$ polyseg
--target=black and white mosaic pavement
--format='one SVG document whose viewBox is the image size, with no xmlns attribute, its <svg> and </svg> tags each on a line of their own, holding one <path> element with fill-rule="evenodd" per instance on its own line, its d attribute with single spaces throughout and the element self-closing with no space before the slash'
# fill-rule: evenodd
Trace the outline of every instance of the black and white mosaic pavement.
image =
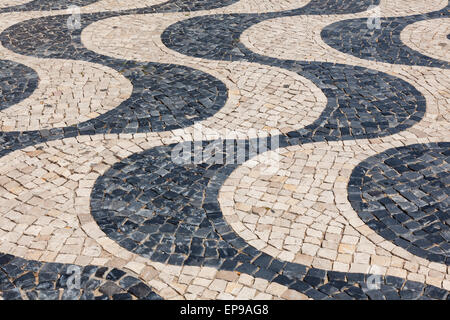
<svg viewBox="0 0 450 320">
<path fill-rule="evenodd" d="M 242 60 L 279 67 L 295 72 L 313 81 L 324 93 L 328 99 L 327 107 L 315 123 L 298 132 L 291 132 L 286 135 L 296 137 L 333 140 L 340 139 L 370 138 L 394 133 L 405 129 L 421 119 L 425 109 L 425 102 L 423 96 L 412 86 L 406 82 L 389 75 L 363 68 L 353 67 L 338 64 L 281 60 L 260 56 L 251 52 L 236 40 L 240 38 L 241 33 L 252 25 L 275 16 L 269 14 L 265 17 L 250 15 L 230 15 L 204 16 L 183 21 L 170 26 L 162 35 L 162 39 L 165 45 L 172 49 L 184 54 L 206 59 L 231 60 Z"/>
<path fill-rule="evenodd" d="M 193 0 L 189 1 L 181 0 L 169 0 L 157 5 L 136 9 L 122 10 L 124 14 L 141 13 L 148 13 L 164 11 L 184 11 L 207 10 L 218 8 L 234 3 L 239 0 L 210 1 L 212 0 Z M 0 13 L 7 12 L 39 11 L 56 10 L 63 10 L 72 7 L 83 7 L 100 1 L 98 0 L 62 0 L 58 1 L 46 0 L 32 0 L 29 2 L 18 5 L 0 8 Z"/>
<path fill-rule="evenodd" d="M 12 61 L 0 60 L 0 111 L 23 100 L 32 94 L 32 93 L 36 88 L 38 84 L 38 75 L 34 70 L 28 67 Z"/>
<path fill-rule="evenodd" d="M 354 170 L 349 183 L 349 198 L 354 208 L 365 223 L 386 239 L 416 255 L 429 260 L 446 264 L 450 263 L 450 201 L 449 197 L 450 189 L 450 142 L 425 145 L 412 145 L 386 151 L 368 159 L 357 166 Z"/>
<path fill-rule="evenodd" d="M 0 8 L 0 13 L 12 12 L 35 11 L 62 10 L 67 9 L 72 6 L 85 6 L 96 2 L 99 0 L 63 0 L 59 1 L 45 0 L 29 0 L 31 1 L 21 4 L 8 6 L 6 7 Z"/>
<path fill-rule="evenodd" d="M 80 30 L 69 33 L 65 27 L 68 16 L 55 16 L 40 19 L 30 20 L 23 24 L 5 31 L 4 36 L 4 45 L 23 54 L 45 58 L 76 59 L 103 64 L 116 70 L 132 82 L 133 86 L 133 92 L 130 98 L 113 110 L 93 120 L 71 127 L 63 128 L 66 136 L 74 134 L 121 133 L 129 133 L 155 131 L 166 131 L 189 126 L 212 115 L 223 106 L 227 99 L 227 89 L 224 84 L 213 77 L 203 72 L 182 66 L 156 63 L 140 63 L 104 57 L 84 48 L 80 41 Z M 91 22 L 98 20 L 101 16 L 95 16 L 85 20 Z M 28 44 L 25 48 L 22 43 Z"/>
<path fill-rule="evenodd" d="M 345 53 L 350 54 L 363 59 L 380 61 L 395 64 L 413 65 L 444 68 L 448 69 L 450 67 L 448 62 L 428 57 L 410 48 L 403 43 L 400 38 L 400 34 L 405 27 L 413 23 L 424 20 L 429 20 L 450 17 L 450 6 L 438 11 L 415 16 L 388 18 L 380 18 L 379 26 L 368 24 L 367 19 L 344 20 L 330 25 L 323 29 L 321 35 L 323 39 L 327 44 L 336 49 Z"/>
<path fill-rule="evenodd" d="M 380 277 L 381 287 L 375 290 L 367 286 L 367 279 L 371 275 L 332 272 L 306 267 L 300 264 L 284 262 L 254 248 L 247 243 L 232 230 L 223 218 L 217 198 L 219 189 L 227 177 L 238 166 L 234 164 L 224 165 L 206 163 L 178 165 L 172 160 L 173 150 L 177 145 L 162 146 L 134 155 L 116 164 L 97 181 L 92 193 L 91 202 L 91 213 L 100 227 L 109 237 L 128 250 L 154 261 L 174 265 L 210 266 L 223 270 L 250 274 L 255 277 L 279 283 L 304 294 L 313 299 L 415 299 L 444 298 L 448 295 L 446 291 L 393 277 Z M 227 142 L 221 140 L 203 144 L 198 150 L 205 155 L 207 148 L 214 148 L 218 153 L 212 152 L 212 156 L 225 158 L 229 153 L 226 148 Z M 247 145 L 245 156 L 247 160 L 250 150 Z"/>
<path fill-rule="evenodd" d="M 0 254 L 0 297 L 7 300 L 123 300 L 143 299 L 148 300 L 162 299 L 152 289 L 138 279 L 121 270 L 113 268 L 90 266 L 80 267 L 80 266 L 58 263 L 46 263 L 24 259 L 6 254 Z"/>
<path fill-rule="evenodd" d="M 115 165 L 98 179 L 93 189 L 91 200 L 91 213 L 102 230 L 111 238 L 128 250 L 159 262 L 166 262 L 177 265 L 208 265 L 219 267 L 225 263 L 235 266 L 239 262 L 248 262 L 255 251 L 244 241 L 235 235 L 232 230 L 223 219 L 217 198 L 220 187 L 229 174 L 236 168 L 237 164 L 221 165 L 212 163 L 192 164 L 194 157 L 185 165 L 174 162 L 172 156 L 179 144 L 153 148 L 132 156 Z M 197 152 L 202 152 L 210 148 L 212 157 L 225 159 L 227 155 L 226 141 L 219 140 L 195 146 Z M 180 145 L 194 152 L 194 145 L 188 143 Z M 249 159 L 249 148 L 247 144 L 247 152 L 241 161 Z M 237 162 L 236 153 L 232 152 L 233 162 Z M 239 141 L 231 146 L 235 148 L 243 142 Z"/>
<path fill-rule="evenodd" d="M 238 235 L 226 222 L 217 199 L 221 187 L 230 174 L 242 164 L 176 163 L 172 157 L 176 144 L 170 144 L 146 149 L 114 164 L 97 179 L 90 195 L 90 213 L 101 230 L 121 247 L 150 261 L 176 266 L 212 267 L 219 270 L 237 272 L 280 284 L 314 299 L 449 299 L 448 291 L 433 285 L 391 276 L 376 276 L 380 283 L 375 287 L 367 286 L 374 274 L 330 271 L 281 260 L 254 248 Z M 240 42 L 240 36 L 247 29 L 269 19 L 307 15 L 334 15 L 359 13 L 380 2 L 375 0 L 314 0 L 298 9 L 264 13 L 207 14 L 173 23 L 160 36 L 165 47 L 187 56 L 215 61 L 245 62 L 286 69 L 312 81 L 327 97 L 327 105 L 314 123 L 278 136 L 281 148 L 324 141 L 343 141 L 381 138 L 399 134 L 421 122 L 427 110 L 427 101 L 422 92 L 409 82 L 388 73 L 348 64 L 277 59 L 254 53 Z M 192 1 L 174 0 L 145 8 L 81 14 L 81 28 L 73 30 L 67 28 L 67 14 L 28 19 L 8 27 L 0 33 L 1 46 L 15 53 L 36 58 L 77 60 L 100 64 L 117 71 L 130 81 L 133 87 L 131 96 L 114 109 L 77 125 L 46 130 L 0 133 L 0 156 L 44 142 L 78 136 L 111 133 L 134 133 L 165 132 L 187 128 L 215 115 L 228 102 L 228 87 L 220 80 L 202 71 L 181 65 L 134 61 L 109 57 L 87 49 L 80 40 L 83 29 L 96 21 L 133 14 L 184 12 L 220 8 L 235 4 L 237 0 L 220 1 L 202 0 Z M 449 265 L 449 143 L 432 143 L 387 150 L 364 161 L 355 168 L 348 184 L 348 199 L 362 221 L 385 239 L 417 256 L 431 261 Z M 46 263 L 3 254 L 0 258 L 0 295 L 5 299 L 159 299 L 159 295 L 141 280 L 118 269 L 92 266 L 80 267 L 69 264 Z M 448 69 L 448 63 L 418 53 L 401 42 L 400 33 L 407 25 L 427 19 L 448 17 L 448 8 L 439 11 L 406 17 L 382 18 L 381 29 L 369 30 L 366 19 L 343 20 L 328 26 L 320 33 L 324 42 L 340 51 L 364 59 L 411 66 L 424 66 Z M 39 80 L 36 72 L 18 62 L 0 60 L 0 111 L 23 100 L 36 90 Z M 60 1 L 36 0 L 20 5 L 0 9 L 0 13 L 40 10 L 62 10 L 71 5 L 86 6 L 96 1 Z M 228 155 L 223 140 L 200 141 L 200 151 L 216 145 L 215 155 Z M 74 271 L 79 272 L 81 284 L 74 291 L 67 282 Z M 241 140 L 248 150 L 249 140 Z M 252 160 L 248 152 L 244 160 Z"/>
<path fill-rule="evenodd" d="M 302 8 L 285 12 L 256 15 L 247 14 L 205 16 L 184 20 L 169 27 L 161 36 L 164 44 L 170 48 L 187 55 L 208 59 L 233 60 L 244 60 L 284 68 L 297 73 L 313 81 L 329 99 L 327 108 L 315 124 L 300 132 L 291 132 L 288 136 L 298 138 L 303 136 L 304 140 L 317 139 L 351 139 L 381 136 L 401 131 L 419 121 L 423 114 L 425 105 L 424 97 L 411 85 L 397 78 L 367 69 L 334 64 L 279 60 L 260 56 L 251 52 L 236 40 L 245 29 L 262 21 L 278 17 L 317 13 L 325 5 L 332 12 L 341 14 L 361 11 L 374 4 L 374 1 L 356 2 L 338 2 L 316 1 Z M 210 76 L 197 71 L 200 79 L 193 79 L 192 70 L 185 67 L 152 63 L 146 64 L 124 61 L 103 56 L 86 49 L 81 43 L 80 35 L 83 28 L 95 21 L 115 16 L 119 13 L 97 13 L 82 15 L 82 27 L 78 30 L 66 29 L 68 15 L 54 16 L 28 20 L 5 30 L 0 35 L 0 40 L 5 47 L 17 53 L 44 58 L 67 58 L 100 63 L 117 70 L 130 79 L 134 88 L 133 95 L 114 110 L 94 119 L 76 126 L 57 129 L 49 132 L 23 132 L 24 139 L 36 143 L 47 140 L 84 134 L 111 133 L 127 133 L 168 130 L 190 126 L 193 122 L 210 117 L 225 103 L 227 94 L 225 86 Z M 149 90 L 163 77 L 165 81 L 159 84 L 157 94 L 149 94 Z M 5 144 L 4 152 L 20 148 L 20 144 Z M 4 139 L 10 141 L 17 139 L 17 133 L 8 133 Z M 193 97 L 177 97 L 170 93 L 183 93 L 193 93 Z M 148 13 L 148 9 L 137 9 L 128 13 Z M 165 12 L 156 6 L 152 10 Z M 296 138 L 292 144 L 299 143 Z"/>
</svg>

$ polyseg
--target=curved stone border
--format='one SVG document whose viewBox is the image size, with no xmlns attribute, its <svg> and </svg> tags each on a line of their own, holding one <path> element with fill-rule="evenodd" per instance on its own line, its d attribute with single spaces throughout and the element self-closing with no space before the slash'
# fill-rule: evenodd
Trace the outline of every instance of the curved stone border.
<svg viewBox="0 0 450 320">
<path fill-rule="evenodd" d="M 216 60 L 250 61 L 286 69 L 308 78 L 316 84 L 324 93 L 328 99 L 327 107 L 315 123 L 297 131 L 287 133 L 288 137 L 294 138 L 304 143 L 306 139 L 316 140 L 325 139 L 330 140 L 371 138 L 394 134 L 411 126 L 420 121 L 425 110 L 425 101 L 419 92 L 413 87 L 397 78 L 381 72 L 375 72 L 369 69 L 346 65 L 301 61 L 282 60 L 257 55 L 248 50 L 237 40 L 245 29 L 265 19 L 270 19 L 273 15 L 243 15 L 215 15 L 201 16 L 181 21 L 170 26 L 164 31 L 161 37 L 164 44 L 175 51 L 198 58 Z M 350 83 L 345 79 L 353 79 Z M 408 97 L 402 96 L 408 92 Z"/>
<path fill-rule="evenodd" d="M 8 136 L 8 140 L 13 140 L 15 139 L 15 135 L 13 134 Z M 300 10 L 301 12 L 302 10 L 308 12 L 306 11 L 310 10 L 308 6 L 310 5 L 307 5 L 304 9 Z M 74 134 L 76 130 L 69 130 L 71 136 L 72 135 Z M 35 132 L 31 133 L 34 135 L 38 135 L 40 133 Z M 359 9 L 355 7 L 351 10 L 357 10 Z M 96 126 L 100 126 L 102 125 L 98 125 Z M 91 131 L 88 132 L 92 133 Z M 131 127 L 133 127 L 132 125 Z M 133 130 L 132 128 L 131 130 Z M 37 140 L 36 142 L 38 142 Z M 42 139 L 41 140 L 42 142 Z"/>
<path fill-rule="evenodd" d="M 197 70 L 172 64 L 146 63 L 140 63 L 103 57 L 84 48 L 79 40 L 73 40 L 80 31 L 71 31 L 65 28 L 67 16 L 51 16 L 42 18 L 29 20 L 9 28 L 2 33 L 3 45 L 11 49 L 17 45 L 16 49 L 19 53 L 44 58 L 73 59 L 101 64 L 113 69 L 120 73 L 132 83 L 133 89 L 131 96 L 114 109 L 95 118 L 64 129 L 78 134 L 82 132 L 97 133 L 142 132 L 149 131 L 167 131 L 192 125 L 196 121 L 211 116 L 223 106 L 227 97 L 227 89 L 223 83 L 209 75 Z M 100 14 L 93 14 L 89 19 L 81 20 L 86 24 L 101 18 Z M 44 30 L 49 29 L 57 30 L 56 34 L 49 34 Z M 24 41 L 30 45 L 26 47 L 21 46 Z"/>
<path fill-rule="evenodd" d="M 297 299 L 303 297 L 295 291 L 303 292 L 312 298 L 324 298 L 329 295 L 315 289 L 320 287 L 332 279 L 346 282 L 346 285 L 335 283 L 344 291 L 355 285 L 359 287 L 365 276 L 348 275 L 348 280 L 345 273 L 331 273 L 305 270 L 307 277 L 304 284 L 297 282 L 292 283 L 287 287 L 282 285 L 292 277 L 296 278 L 303 274 L 302 267 L 289 264 L 274 262 L 270 265 L 271 257 L 263 255 L 254 263 L 262 267 L 268 262 L 269 273 L 258 280 L 262 275 L 255 277 L 246 275 L 242 266 L 237 271 L 218 271 L 208 267 L 184 266 L 170 266 L 156 262 L 151 262 L 147 259 L 138 257 L 121 248 L 113 241 L 107 238 L 90 216 L 88 207 L 89 203 L 82 199 L 87 197 L 85 190 L 96 179 L 97 174 L 84 172 L 86 179 L 80 179 L 82 173 L 87 166 L 79 164 L 75 166 L 81 171 L 69 179 L 77 179 L 80 186 L 72 191 L 67 189 L 70 185 L 66 183 L 56 188 L 45 188 L 46 183 L 40 187 L 34 186 L 32 191 L 37 196 L 32 196 L 28 205 L 17 203 L 18 207 L 13 211 L 6 209 L 11 213 L 5 216 L 10 219 L 19 219 L 16 223 L 22 221 L 23 227 L 31 221 L 27 217 L 26 210 L 32 215 L 39 213 L 41 217 L 27 230 L 20 226 L 14 228 L 11 222 L 2 221 L 2 226 L 10 226 L 18 231 L 8 231 L 4 234 L 10 244 L 4 242 L 0 250 L 22 255 L 37 255 L 42 260 L 70 263 L 65 261 L 72 261 L 102 265 L 106 264 L 118 268 L 124 268 L 132 270 L 138 274 L 144 279 L 164 298 L 176 298 L 181 294 L 187 298 L 236 298 L 248 299 L 254 297 L 265 298 L 276 297 L 293 298 Z M 159 139 L 171 144 L 169 137 L 163 138 L 139 136 L 129 137 L 124 136 L 119 140 L 113 136 L 92 136 L 93 141 L 79 141 L 67 139 L 62 142 L 52 142 L 49 150 L 32 148 L 22 151 L 18 151 L 4 158 L 5 163 L 11 164 L 7 157 L 17 158 L 18 153 L 28 152 L 27 157 L 39 167 L 46 168 L 42 166 L 48 158 L 45 154 L 49 152 L 57 157 L 62 155 L 56 155 L 52 149 L 56 148 L 65 150 L 67 160 L 59 160 L 55 163 L 72 168 L 71 159 L 73 154 L 84 154 L 85 159 L 90 162 L 99 163 L 100 157 L 85 151 L 94 148 L 91 152 L 100 152 L 108 164 L 117 161 L 117 156 L 125 157 L 138 150 L 131 147 L 137 142 L 144 148 L 160 144 Z M 26 249 L 25 244 L 30 243 L 33 247 L 46 239 L 42 238 L 46 231 L 39 226 L 41 222 L 54 227 L 54 235 L 59 234 L 53 243 L 49 242 L 49 249 L 58 251 L 45 253 L 38 249 Z M 61 207 L 62 212 L 51 211 L 46 214 L 45 206 L 49 200 L 35 202 L 42 196 L 47 196 L 59 202 L 57 194 L 66 195 L 63 203 L 74 203 L 76 213 L 72 213 L 70 208 Z M 74 233 L 74 241 L 77 237 L 94 239 L 94 243 L 87 240 L 83 255 L 71 254 L 72 250 L 79 250 L 77 243 L 67 237 L 67 224 L 61 219 L 66 219 Z M 110 158 L 104 148 L 97 145 L 101 141 L 110 141 L 108 149 L 114 150 L 114 158 Z M 282 267 L 282 274 L 271 284 L 265 278 L 275 271 Z M 19 240 L 20 244 L 13 245 L 12 234 L 20 232 L 24 229 L 23 242 Z M 109 164 L 92 166 L 93 170 L 102 172 L 107 169 Z M 33 170 L 36 174 L 45 176 L 50 179 L 42 170 Z M 32 161 L 33 157 L 43 158 L 37 162 Z M 57 220 L 53 223 L 44 220 L 49 218 Z M 60 184 L 58 177 L 54 177 L 54 183 Z M 102 250 L 95 249 L 95 243 L 104 249 Z M 392 293 L 391 284 L 385 289 Z M 68 201 L 67 196 L 76 198 L 72 201 Z M 19 192 L 18 188 L 10 190 L 10 192 Z M 30 242 L 29 236 L 38 238 Z M 386 278 L 390 284 L 393 278 Z M 65 172 L 54 168 L 55 172 Z M 72 219 L 78 216 L 79 222 Z M 58 211 L 58 205 L 52 204 Z M 23 213 L 14 215 L 14 211 Z M 7 184 L 8 189 L 14 185 Z M 28 193 L 24 190 L 22 197 Z M 65 241 L 60 239 L 67 239 L 65 244 L 61 246 Z M 337 292 L 332 290 L 332 296 Z M 51 160 L 48 164 L 52 168 Z M 77 227 L 78 222 L 82 228 Z M 389 297 L 395 297 L 387 293 Z M 242 275 L 237 274 L 240 270 Z M 60 192 L 66 189 L 65 193 Z M 37 209 L 36 205 L 42 208 Z M 14 205 L 11 201 L 9 205 Z M 377 297 L 382 297 L 372 293 Z M 38 164 L 43 161 L 42 165 Z"/>
<path fill-rule="evenodd" d="M 191 266 L 210 266 L 222 270 L 243 273 L 287 286 L 308 296 L 315 299 L 350 297 L 361 299 L 378 297 L 393 298 L 393 295 L 398 294 L 404 298 L 413 297 L 418 298 L 422 295 L 423 285 L 415 284 L 411 286 L 415 293 L 395 293 L 399 288 L 409 291 L 410 285 L 393 287 L 388 277 L 379 276 L 381 282 L 385 281 L 386 286 L 381 289 L 372 290 L 366 286 L 367 280 L 355 273 L 337 273 L 341 286 L 335 286 L 333 275 L 323 270 L 313 268 L 309 269 L 300 264 L 283 262 L 258 251 L 234 234 L 224 222 L 216 200 L 218 188 L 236 165 L 202 164 L 191 164 L 183 165 L 171 163 L 170 154 L 175 145 L 164 147 L 153 148 L 140 153 L 136 153 L 111 167 L 101 178 L 96 180 L 91 196 L 91 211 L 94 219 L 107 236 L 129 251 L 163 264 Z"/>
<path fill-rule="evenodd" d="M 91 188 L 98 176 L 104 172 L 114 163 L 132 154 L 154 146 L 182 141 L 182 137 L 163 134 L 105 135 L 74 138 L 51 142 L 11 153 L 1 159 L 2 167 L 1 171 L 6 180 L 2 181 L 7 189 L 1 190 L 0 203 L 1 212 L 0 251 L 33 260 L 84 265 L 107 266 L 132 271 L 154 288 L 157 293 L 166 299 L 214 299 L 234 299 L 238 297 L 244 299 L 305 298 L 305 296 L 276 283 L 272 284 L 265 280 L 231 271 L 219 271 L 211 267 L 183 266 L 173 266 L 151 261 L 131 253 L 106 236 L 93 219 L 89 209 Z M 33 172 L 31 181 L 27 182 L 29 176 L 29 171 Z M 79 160 L 74 163 L 74 154 Z M 55 173 L 49 175 L 49 170 Z"/>
<path fill-rule="evenodd" d="M 133 99 L 129 99 L 128 103 L 123 103 L 120 107 L 111 114 L 105 115 L 104 119 L 95 119 L 99 121 L 88 121 L 78 126 L 66 127 L 63 131 L 61 127 L 53 131 L 30 131 L 23 133 L 19 132 L 3 133 L 2 138 L 7 141 L 4 145 L 3 152 L 6 153 L 19 147 L 18 140 L 27 141 L 26 145 L 30 145 L 45 141 L 49 139 L 55 139 L 76 135 L 84 130 L 84 134 L 90 134 L 96 132 L 92 128 L 105 132 L 121 132 L 125 131 L 129 132 L 144 131 L 149 130 L 150 122 L 159 121 L 157 115 L 153 115 L 153 120 L 142 120 L 142 115 L 138 114 L 131 114 L 132 119 L 122 120 L 117 119 L 119 116 L 122 118 L 131 116 L 127 112 L 131 111 L 129 103 L 130 102 L 132 108 Z M 234 2 L 234 0 L 230 2 L 219 3 L 215 2 L 189 3 L 189 5 L 184 4 L 177 1 L 170 1 L 161 5 L 158 5 L 142 9 L 145 12 L 153 12 L 169 10 L 183 11 L 184 10 L 198 10 L 210 8 L 215 8 L 228 5 Z M 150 68 L 155 67 L 155 64 L 147 64 L 146 66 L 138 64 L 129 64 L 126 66 L 130 69 L 125 72 L 123 61 L 116 61 L 116 69 L 119 64 L 119 71 L 128 73 L 133 77 L 132 73 L 143 68 L 143 73 L 147 72 L 146 67 Z M 165 130 L 172 129 L 177 126 L 176 121 L 172 118 L 166 119 L 167 123 L 163 121 L 164 125 L 160 126 L 157 122 L 152 124 L 153 128 L 152 130 Z M 49 17 L 42 18 L 43 20 L 48 19 L 57 23 L 60 23 L 61 26 L 65 26 L 68 18 L 69 20 L 71 16 L 56 17 L 48 12 Z M 222 96 L 226 93 L 222 90 L 219 94 L 217 103 L 207 103 L 207 107 L 211 110 L 218 109 L 213 106 L 220 107 L 226 99 Z M 103 18 L 109 14 L 98 13 L 90 16 L 90 18 Z M 136 94 L 131 97 L 135 100 L 141 98 L 136 96 L 142 95 L 142 92 L 133 92 Z M 181 125 L 192 124 L 196 119 L 185 119 L 185 124 Z M 81 20 L 84 23 L 89 23 L 89 20 L 84 15 Z M 111 59 L 100 59 L 99 61 L 107 63 L 107 62 L 111 63 Z M 168 96 L 165 100 L 166 103 L 172 103 L 170 98 Z M 69 31 L 69 39 L 73 32 L 71 32 L 63 27 L 61 30 Z M 185 117 L 183 113 L 176 112 L 179 117 Z M 163 67 L 159 71 L 164 73 L 168 72 Z M 95 7 L 88 9 L 89 10 L 95 11 L 99 9 Z M 32 12 L 31 16 L 41 16 L 44 14 L 33 14 Z M 81 60 L 85 58 L 89 61 L 93 58 L 91 57 L 83 57 Z M 111 124 L 112 118 L 116 118 L 115 124 Z M 116 15 L 119 13 L 111 13 L 110 16 Z M 180 105 L 175 102 L 172 106 L 176 106 Z M 146 76 L 141 74 L 141 78 L 146 78 Z M 75 58 L 69 54 L 68 58 Z M 140 12 L 132 10 L 128 12 Z M 178 67 L 178 69 L 183 69 L 183 67 Z M 179 75 L 175 74 L 173 76 L 177 77 Z M 146 128 L 138 129 L 142 126 Z M 66 48 L 62 48 L 63 52 Z M 208 99 L 204 99 L 206 103 Z M 62 35 L 62 37 L 67 36 L 67 35 Z"/>
<path fill-rule="evenodd" d="M 87 48 L 99 53 L 122 59 L 131 59 L 141 61 L 167 62 L 172 61 L 184 65 L 199 68 L 214 75 L 229 86 L 230 98 L 224 107 L 211 117 L 201 122 L 203 128 L 218 132 L 226 129 L 230 132 L 245 134 L 250 130 L 287 132 L 305 127 L 315 121 L 325 106 L 326 99 L 321 90 L 310 81 L 300 76 L 296 73 L 279 68 L 243 62 L 223 62 L 217 63 L 204 60 L 199 60 L 192 63 L 192 59 L 178 55 L 164 46 L 160 39 L 160 35 L 167 26 L 185 18 L 183 14 L 142 15 L 112 18 L 93 23 L 84 30 L 81 36 L 82 42 Z"/>
</svg>

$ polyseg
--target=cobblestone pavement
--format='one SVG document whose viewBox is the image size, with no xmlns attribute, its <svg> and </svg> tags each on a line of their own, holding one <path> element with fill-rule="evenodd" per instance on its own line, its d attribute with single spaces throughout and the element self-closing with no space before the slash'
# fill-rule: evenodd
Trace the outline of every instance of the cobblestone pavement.
<svg viewBox="0 0 450 320">
<path fill-rule="evenodd" d="M 450 299 L 450 4 L 442 0 L 98 0 L 0 0 L 0 299 Z"/>
</svg>

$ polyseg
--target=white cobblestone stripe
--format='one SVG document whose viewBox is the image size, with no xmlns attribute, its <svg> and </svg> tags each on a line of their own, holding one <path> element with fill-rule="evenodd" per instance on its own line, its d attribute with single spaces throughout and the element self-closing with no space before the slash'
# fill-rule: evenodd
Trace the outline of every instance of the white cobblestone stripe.
<svg viewBox="0 0 450 320">
<path fill-rule="evenodd" d="M 450 33 L 450 18 L 445 18 L 443 19 L 436 19 L 417 22 L 406 27 L 401 34 L 401 39 L 405 44 L 418 51 L 424 54 L 441 60 L 450 61 L 450 55 L 449 51 L 450 41 L 448 37 Z"/>
</svg>

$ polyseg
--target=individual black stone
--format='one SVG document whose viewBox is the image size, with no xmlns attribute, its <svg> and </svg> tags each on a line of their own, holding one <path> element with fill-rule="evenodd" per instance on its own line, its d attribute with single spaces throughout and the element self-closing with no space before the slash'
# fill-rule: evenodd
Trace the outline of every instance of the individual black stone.
<svg viewBox="0 0 450 320">
<path fill-rule="evenodd" d="M 135 296 L 139 298 L 142 298 L 150 294 L 152 291 L 148 286 L 142 283 L 140 283 L 128 289 L 128 292 Z"/>
<path fill-rule="evenodd" d="M 117 269 L 115 268 L 111 270 L 106 277 L 107 280 L 117 281 L 118 280 L 124 275 L 125 275 L 125 272 L 119 269 Z"/>
<path fill-rule="evenodd" d="M 25 289 L 30 289 L 36 286 L 35 281 L 36 280 L 34 274 L 31 272 L 29 272 L 18 278 L 14 281 L 14 285 L 22 289 L 27 290 Z"/>
</svg>

